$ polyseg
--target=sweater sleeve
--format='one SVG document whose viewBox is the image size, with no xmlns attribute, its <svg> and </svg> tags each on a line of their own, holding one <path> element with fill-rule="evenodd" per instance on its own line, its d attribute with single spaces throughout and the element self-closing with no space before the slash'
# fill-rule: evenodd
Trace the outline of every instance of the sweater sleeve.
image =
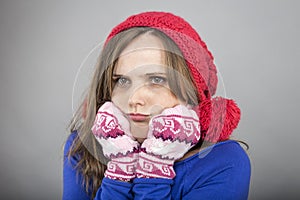
<svg viewBox="0 0 300 200">
<path fill-rule="evenodd" d="M 170 179 L 156 178 L 135 178 L 133 182 L 133 187 L 134 199 L 137 200 L 144 200 L 148 199 L 155 200 L 157 199 L 162 200 L 170 200 L 171 198 L 171 189 L 173 182 L 174 181 Z"/>
<path fill-rule="evenodd" d="M 75 170 L 74 168 L 80 159 L 79 156 L 74 156 L 68 161 L 67 154 L 77 134 L 73 132 L 69 137 L 65 145 L 64 151 L 63 174 L 63 195 L 62 200 L 91 200 L 91 190 L 87 194 L 82 183 L 83 179 L 82 175 Z M 118 199 L 122 200 L 133 199 L 132 192 L 131 194 L 132 183 L 122 182 L 116 180 L 112 180 L 107 178 L 104 178 L 101 185 L 98 190 L 96 195 L 95 200 L 101 200 Z"/>
<path fill-rule="evenodd" d="M 96 195 L 95 200 L 107 200 L 114 199 L 125 200 L 129 200 L 133 199 L 133 196 L 131 191 L 132 185 L 132 183 L 117 181 L 118 180 L 113 180 L 108 178 L 104 178 L 101 186 L 98 190 Z"/>
</svg>

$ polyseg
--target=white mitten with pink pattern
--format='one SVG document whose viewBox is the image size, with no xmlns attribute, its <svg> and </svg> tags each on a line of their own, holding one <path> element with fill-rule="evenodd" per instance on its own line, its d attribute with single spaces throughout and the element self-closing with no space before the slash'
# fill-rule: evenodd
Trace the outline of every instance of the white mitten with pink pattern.
<svg viewBox="0 0 300 200">
<path fill-rule="evenodd" d="M 109 178 L 124 181 L 130 181 L 136 177 L 135 171 L 137 162 L 138 151 L 139 147 L 139 143 L 133 139 L 133 137 L 130 132 L 130 127 L 128 121 L 121 111 L 111 102 L 105 102 L 99 109 L 96 116 L 92 131 L 97 140 L 102 146 L 105 157 L 109 158 L 110 160 L 107 165 L 107 169 L 104 175 Z"/>
<path fill-rule="evenodd" d="M 175 160 L 182 158 L 185 153 L 197 143 L 200 138 L 200 125 L 199 118 L 196 113 L 196 112 L 182 105 L 179 105 L 175 107 L 166 109 L 160 114 L 150 119 L 148 136 L 144 141 L 141 147 L 138 160 L 137 169 L 136 168 L 137 177 L 144 178 L 162 178 L 173 179 L 176 175 L 173 167 Z"/>
</svg>

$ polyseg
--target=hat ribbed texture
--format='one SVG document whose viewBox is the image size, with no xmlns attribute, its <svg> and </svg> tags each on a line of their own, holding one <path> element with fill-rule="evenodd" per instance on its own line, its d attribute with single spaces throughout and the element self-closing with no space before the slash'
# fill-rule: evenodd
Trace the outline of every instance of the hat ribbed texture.
<svg viewBox="0 0 300 200">
<path fill-rule="evenodd" d="M 200 100 L 204 100 L 207 98 L 209 98 L 215 94 L 217 86 L 217 71 L 215 66 L 213 62 L 213 56 L 209 50 L 207 49 L 207 45 L 203 42 L 198 34 L 191 25 L 182 18 L 174 15 L 170 13 L 162 12 L 145 12 L 135 15 L 131 16 L 121 23 L 114 28 L 108 36 L 107 41 L 122 31 L 134 27 L 144 27 L 142 26 L 151 27 L 157 29 L 163 32 L 171 38 L 178 46 L 183 54 L 193 78 L 196 86 L 198 90 Z"/>
</svg>

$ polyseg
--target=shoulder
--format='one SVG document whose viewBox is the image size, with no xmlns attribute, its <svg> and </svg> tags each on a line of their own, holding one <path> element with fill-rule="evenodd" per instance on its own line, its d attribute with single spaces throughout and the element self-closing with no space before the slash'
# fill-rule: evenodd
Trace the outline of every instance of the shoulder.
<svg viewBox="0 0 300 200">
<path fill-rule="evenodd" d="M 228 141 L 219 142 L 204 149 L 200 151 L 195 155 L 186 163 L 189 167 L 191 172 L 191 177 L 194 177 L 197 181 L 197 179 L 201 179 L 201 181 L 212 181 L 226 182 L 226 180 L 231 183 L 235 181 L 238 182 L 242 180 L 246 183 L 249 182 L 250 177 L 251 173 L 251 167 L 250 160 L 245 150 L 241 147 L 239 143 L 233 140 L 226 140 Z"/>
<path fill-rule="evenodd" d="M 250 176 L 251 171 L 251 167 L 250 160 L 245 150 L 241 147 L 239 143 L 233 140 L 226 140 L 228 141 L 219 142 L 215 144 L 209 146 L 199 151 L 192 156 L 184 160 L 177 163 L 178 167 L 184 163 L 190 173 L 195 175 L 195 177 L 206 174 L 206 177 L 209 173 L 209 176 L 217 175 L 226 171 L 234 174 L 238 174 L 242 173 Z"/>
<path fill-rule="evenodd" d="M 76 131 L 75 131 L 69 134 L 68 136 L 64 146 L 64 151 L 63 172 L 63 190 L 62 199 L 83 199 L 87 200 L 90 199 L 90 193 L 86 194 L 84 185 L 85 186 L 83 181 L 84 179 L 82 173 L 78 170 L 77 165 L 80 160 L 80 158 L 77 154 L 68 158 L 68 153 L 72 146 L 78 135 Z"/>
<path fill-rule="evenodd" d="M 229 162 L 232 162 L 245 161 L 249 162 L 249 158 L 246 152 L 240 145 L 237 141 L 231 140 L 227 140 L 225 141 L 219 142 L 215 144 L 212 144 L 203 148 L 203 147 L 197 150 L 193 150 L 191 155 L 181 161 L 177 162 L 179 163 L 188 162 L 196 160 L 201 160 L 201 162 L 211 160 L 225 160 Z"/>
<path fill-rule="evenodd" d="M 77 131 L 72 131 L 74 132 L 71 132 L 69 136 L 68 136 L 66 141 L 64 145 L 64 157 L 67 157 L 68 153 L 70 150 L 78 135 Z"/>
<path fill-rule="evenodd" d="M 189 197 L 194 194 L 198 194 L 205 199 L 247 199 L 250 181 L 251 172 L 250 161 L 248 156 L 244 149 L 240 145 L 239 143 L 233 140 L 228 140 L 206 147 L 191 157 L 183 161 L 186 164 L 182 165 L 181 169 L 185 168 L 184 182 L 188 183 L 185 189 L 184 193 Z"/>
<path fill-rule="evenodd" d="M 203 161 L 207 160 L 208 161 L 216 161 L 219 163 L 227 164 L 232 166 L 239 165 L 250 165 L 250 161 L 248 156 L 245 150 L 241 147 L 239 143 L 233 140 L 225 140 L 227 141 L 220 142 L 210 146 L 206 148 L 199 152 L 198 157 Z"/>
<path fill-rule="evenodd" d="M 224 140 L 226 141 L 219 142 L 212 146 L 213 147 L 215 147 L 215 150 L 219 151 L 221 150 L 225 150 L 232 153 L 240 153 L 244 154 L 245 152 L 245 150 L 241 147 L 240 143 L 234 140 Z"/>
</svg>

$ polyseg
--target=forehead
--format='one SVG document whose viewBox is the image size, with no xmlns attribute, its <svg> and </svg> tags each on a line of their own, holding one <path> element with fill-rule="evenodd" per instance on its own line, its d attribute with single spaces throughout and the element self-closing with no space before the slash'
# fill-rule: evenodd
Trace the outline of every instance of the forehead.
<svg viewBox="0 0 300 200">
<path fill-rule="evenodd" d="M 160 40 L 156 37 L 148 34 L 143 34 L 145 35 L 140 36 L 134 40 L 122 51 L 115 68 L 115 73 L 120 74 L 124 74 L 128 73 L 133 70 L 141 69 L 149 71 L 153 70 L 154 71 L 160 70 L 163 68 L 165 56 L 164 53 L 164 49 L 163 45 Z"/>
</svg>

